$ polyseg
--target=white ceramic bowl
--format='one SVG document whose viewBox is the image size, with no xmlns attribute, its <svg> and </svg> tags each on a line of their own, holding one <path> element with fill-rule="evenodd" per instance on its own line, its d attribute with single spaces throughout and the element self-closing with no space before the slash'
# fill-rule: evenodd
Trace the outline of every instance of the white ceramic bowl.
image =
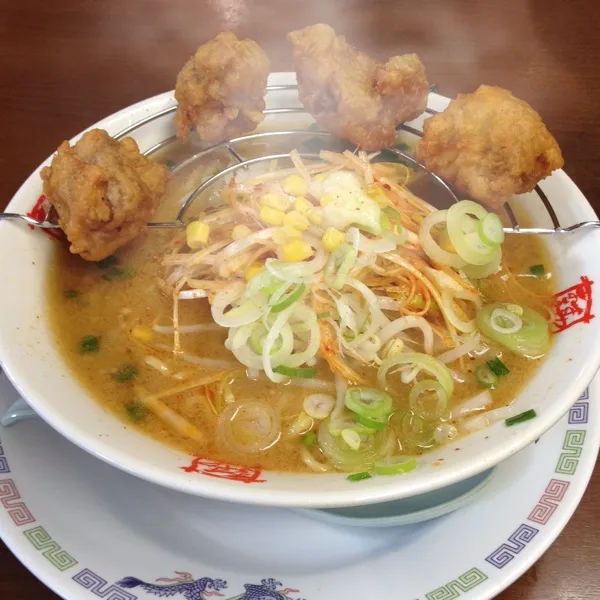
<svg viewBox="0 0 600 600">
<path fill-rule="evenodd" d="M 11 380 L 40 416 L 65 437 L 96 456 L 128 472 L 153 482 L 185 492 L 220 499 L 275 506 L 318 507 L 350 506 L 398 499 L 428 492 L 473 476 L 492 467 L 535 440 L 553 425 L 571 406 L 591 380 L 600 363 L 600 317 L 577 322 L 558 334 L 549 357 L 516 400 L 517 411 L 535 408 L 539 417 L 516 427 L 508 428 L 500 423 L 422 457 L 418 469 L 407 475 L 395 477 L 379 477 L 357 483 L 346 481 L 346 474 L 324 475 L 299 475 L 248 470 L 237 471 L 191 457 L 162 445 L 124 425 L 99 405 L 70 375 L 50 336 L 44 303 L 46 280 L 53 242 L 40 231 L 32 231 L 22 224 L 2 222 L 0 226 L 0 254 L 3 292 L 0 296 L 0 357 L 3 367 Z M 580 284 L 585 276 L 589 282 L 600 281 L 600 233 L 592 232 L 549 237 L 548 244 L 556 266 L 554 274 L 561 290 Z M 558 171 L 541 184 L 564 225 L 597 218 L 582 194 L 564 172 Z M 115 134 L 127 126 L 173 105 L 172 93 L 165 93 L 118 112 L 95 125 Z M 39 167 L 27 180 L 12 199 L 7 211 L 24 213 L 30 210 L 41 193 Z M 174 134 L 171 115 L 138 129 L 134 135 L 143 150 Z M 525 205 L 534 222 L 540 225 L 549 225 L 549 219 L 536 195 L 530 194 L 515 200 Z M 586 300 L 583 288 L 579 287 L 564 301 L 573 314 L 565 316 L 569 324 L 582 316 L 576 310 L 585 310 Z M 269 94 L 268 103 L 271 107 L 297 104 L 296 92 L 280 91 Z M 282 115 L 267 119 L 267 126 L 289 127 L 291 115 Z M 447 99 L 431 94 L 430 107 L 440 110 L 447 104 Z M 290 83 L 295 80 L 291 74 L 274 74 L 270 83 Z M 588 311 L 595 311 L 590 293 Z M 591 294 L 596 286 L 590 283 Z"/>
</svg>

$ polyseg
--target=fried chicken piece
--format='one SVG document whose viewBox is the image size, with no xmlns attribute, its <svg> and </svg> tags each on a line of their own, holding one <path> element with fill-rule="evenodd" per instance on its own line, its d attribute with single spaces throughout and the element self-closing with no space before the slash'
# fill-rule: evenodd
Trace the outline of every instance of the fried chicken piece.
<svg viewBox="0 0 600 600">
<path fill-rule="evenodd" d="M 98 261 L 110 255 L 146 230 L 148 222 L 152 217 L 165 190 L 169 172 L 165 166 L 151 161 L 140 153 L 136 142 L 130 137 L 117 142 L 102 129 L 88 131 L 73 147 L 66 141 L 60 145 L 50 167 L 45 167 L 41 173 L 44 194 L 57 212 L 59 224 L 70 242 L 70 251 L 89 261 Z"/>
<path fill-rule="evenodd" d="M 199 47 L 195 54 L 187 61 L 177 76 L 175 95 L 178 105 L 175 117 L 178 138 L 185 141 L 190 129 L 195 129 L 202 140 L 216 142 L 231 138 L 253 130 L 264 120 L 266 86 L 270 68 L 269 59 L 257 43 L 249 39 L 239 40 L 233 32 L 222 32 L 212 40 Z"/>
<path fill-rule="evenodd" d="M 507 90 L 497 87 L 482 85 L 474 93 L 462 95 L 452 102 L 445 111 L 426 120 L 424 124 L 424 134 L 416 149 L 417 158 L 431 171 L 445 179 L 463 193 L 493 208 L 499 208 L 513 195 L 530 191 L 554 170 L 562 167 L 564 163 L 559 146 L 542 121 L 538 113 L 527 103 L 515 97 Z"/>
<path fill-rule="evenodd" d="M 414 53 L 390 58 L 385 64 L 381 64 L 351 46 L 328 25 L 318 24 L 288 34 L 288 40 L 293 44 L 300 99 L 319 125 L 340 137 L 348 140 L 366 150 L 378 150 L 395 142 L 396 128 L 400 123 L 414 119 L 425 110 L 428 93 L 428 84 L 423 64 Z"/>
</svg>

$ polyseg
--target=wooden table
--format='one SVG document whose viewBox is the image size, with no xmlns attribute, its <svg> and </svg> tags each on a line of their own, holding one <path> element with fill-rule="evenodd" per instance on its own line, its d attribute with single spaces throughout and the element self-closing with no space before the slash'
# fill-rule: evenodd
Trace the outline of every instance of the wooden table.
<svg viewBox="0 0 600 600">
<path fill-rule="evenodd" d="M 0 0 L 0 127 L 5 149 L 0 156 L 0 197 L 4 206 L 27 175 L 65 139 L 105 116 L 136 101 L 172 88 L 178 69 L 199 44 L 227 27 L 259 41 L 272 59 L 272 70 L 290 70 L 291 52 L 284 39 L 287 31 L 319 21 L 331 24 L 357 46 L 381 58 L 404 52 L 417 52 L 426 65 L 430 81 L 437 83 L 441 92 L 449 96 L 472 90 L 481 83 L 500 84 L 534 105 L 562 146 L 568 173 L 600 212 L 600 35 L 600 3 L 590 0 L 501 0 L 489 2 L 470 0 L 275 0 L 80 0 L 76 1 Z M 578 510 L 556 543 L 526 575 L 499 596 L 504 600 L 600 599 L 600 534 L 600 468 L 596 474 Z M 14 600 L 45 600 L 57 597 L 37 581 L 0 543 L 0 598 Z"/>
</svg>

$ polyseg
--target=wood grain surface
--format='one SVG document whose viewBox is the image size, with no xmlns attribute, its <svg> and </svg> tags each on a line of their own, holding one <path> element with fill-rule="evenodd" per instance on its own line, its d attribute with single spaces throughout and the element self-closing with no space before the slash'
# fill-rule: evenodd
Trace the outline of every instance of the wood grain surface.
<svg viewBox="0 0 600 600">
<path fill-rule="evenodd" d="M 18 0 L 0 0 L 0 133 L 4 145 L 0 158 L 0 197 L 3 208 L 29 173 L 63 141 L 92 123 L 129 104 L 172 88 L 179 68 L 199 44 L 226 28 L 257 40 L 272 58 L 272 70 L 291 70 L 291 52 L 284 38 L 287 31 L 317 22 L 328 22 L 358 47 L 380 58 L 404 52 L 417 52 L 425 64 L 430 78 L 446 96 L 471 91 L 481 83 L 501 85 L 531 103 L 541 114 L 562 147 L 567 171 L 600 213 L 600 3 L 595 0 L 369 0 Z M 578 510 L 557 541 L 527 574 L 499 596 L 503 600 L 600 600 L 600 468 L 596 474 Z M 8 600 L 50 600 L 58 597 L 37 581 L 0 543 L 0 598 Z"/>
</svg>

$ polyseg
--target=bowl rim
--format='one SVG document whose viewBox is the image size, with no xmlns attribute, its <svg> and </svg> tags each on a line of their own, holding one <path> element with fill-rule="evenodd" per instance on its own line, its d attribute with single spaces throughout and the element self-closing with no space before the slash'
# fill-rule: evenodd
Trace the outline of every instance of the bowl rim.
<svg viewBox="0 0 600 600">
<path fill-rule="evenodd" d="M 352 486 L 346 489 L 313 491 L 305 490 L 280 490 L 258 486 L 242 486 L 237 483 L 208 477 L 185 478 L 181 472 L 169 472 L 132 453 L 117 448 L 76 425 L 52 406 L 52 402 L 43 391 L 31 386 L 26 376 L 27 370 L 11 357 L 10 342 L 0 333 L 0 362 L 11 383 L 43 419 L 65 438 L 100 459 L 128 473 L 156 484 L 186 493 L 228 501 L 279 507 L 331 508 L 389 501 L 426 493 L 474 476 L 492 467 L 519 451 L 538 438 L 558 421 L 581 395 L 600 367 L 600 344 L 588 349 L 587 359 L 567 393 L 562 394 L 562 399 L 552 402 L 542 416 L 531 421 L 502 444 L 494 444 L 473 461 L 460 463 L 450 468 L 440 469 L 427 480 L 375 488 L 364 486 Z M 105 128 L 114 135 L 123 126 L 115 127 L 124 117 L 133 113 L 151 113 L 175 105 L 173 89 L 128 106 L 100 120 L 72 138 L 71 143 L 77 140 L 84 132 L 97 127 Z M 563 178 L 578 191 L 573 201 L 578 203 L 577 209 L 595 219 L 595 214 L 590 204 L 563 170 L 558 170 L 551 177 Z M 40 169 L 51 161 L 51 155 L 32 172 L 11 199 L 9 207 L 39 175 Z M 284 84 L 296 81 L 293 73 L 272 73 L 269 83 Z M 438 94 L 432 93 L 429 101 L 439 108 L 446 105 L 450 100 Z"/>
</svg>

